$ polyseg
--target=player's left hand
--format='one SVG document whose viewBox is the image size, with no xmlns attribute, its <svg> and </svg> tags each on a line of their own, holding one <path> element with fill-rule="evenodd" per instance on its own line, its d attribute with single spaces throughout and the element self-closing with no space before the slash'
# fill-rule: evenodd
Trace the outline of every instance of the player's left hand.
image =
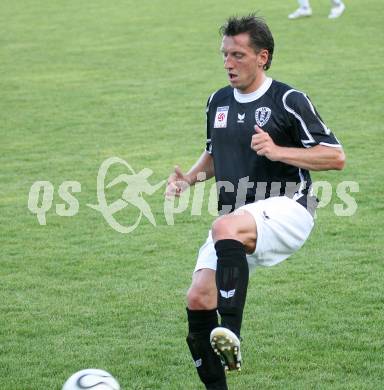
<svg viewBox="0 0 384 390">
<path fill-rule="evenodd" d="M 187 175 L 184 174 L 181 170 L 179 166 L 175 166 L 174 171 L 169 177 L 167 183 L 167 185 L 165 193 L 165 198 L 170 199 L 174 197 L 179 197 L 183 191 L 184 192 L 190 185 L 190 181 L 188 179 Z"/>
<path fill-rule="evenodd" d="M 251 147 L 258 155 L 267 157 L 270 161 L 279 161 L 278 151 L 279 153 L 279 146 L 276 145 L 268 133 L 261 129 L 259 126 L 255 125 L 255 133 L 252 137 L 251 143 Z"/>
</svg>

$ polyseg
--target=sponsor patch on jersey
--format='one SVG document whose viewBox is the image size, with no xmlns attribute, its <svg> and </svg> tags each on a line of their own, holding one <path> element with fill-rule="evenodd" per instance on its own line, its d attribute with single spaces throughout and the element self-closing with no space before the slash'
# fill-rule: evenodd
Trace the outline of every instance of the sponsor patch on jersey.
<svg viewBox="0 0 384 390">
<path fill-rule="evenodd" d="M 260 127 L 262 127 L 267 123 L 270 118 L 271 114 L 271 109 L 267 107 L 261 107 L 255 110 L 255 117 L 257 125 Z"/>
<path fill-rule="evenodd" d="M 228 116 L 229 106 L 225 106 L 221 107 L 217 107 L 217 109 L 215 117 L 214 128 L 226 128 L 227 126 L 227 122 Z"/>
</svg>

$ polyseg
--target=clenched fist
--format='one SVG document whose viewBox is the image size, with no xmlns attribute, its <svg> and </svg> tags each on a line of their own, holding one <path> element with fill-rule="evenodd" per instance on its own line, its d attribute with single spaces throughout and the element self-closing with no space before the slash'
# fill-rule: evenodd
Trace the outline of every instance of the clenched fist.
<svg viewBox="0 0 384 390">
<path fill-rule="evenodd" d="M 276 145 L 268 133 L 262 130 L 259 126 L 255 125 L 255 133 L 252 137 L 251 143 L 251 147 L 258 155 L 267 157 L 270 161 L 279 161 L 279 151 L 280 147 Z"/>
</svg>

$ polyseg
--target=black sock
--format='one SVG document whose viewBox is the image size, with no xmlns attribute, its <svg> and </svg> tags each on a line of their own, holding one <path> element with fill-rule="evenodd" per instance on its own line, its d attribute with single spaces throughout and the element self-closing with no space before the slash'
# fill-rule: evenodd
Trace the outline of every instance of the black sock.
<svg viewBox="0 0 384 390">
<path fill-rule="evenodd" d="M 231 330 L 240 337 L 240 332 L 244 307 L 245 303 L 249 276 L 249 267 L 247 262 L 245 248 L 243 244 L 237 240 L 225 239 L 216 242 L 215 247 L 218 259 L 217 264 L 216 281 L 218 292 L 218 310 L 221 317 L 222 326 Z"/>
<path fill-rule="evenodd" d="M 199 376 L 201 380 L 205 385 L 207 389 L 227 390 L 225 372 L 219 356 L 216 355 L 213 350 L 210 343 L 210 334 L 213 329 L 218 326 L 218 321 L 216 309 L 212 310 L 191 310 L 187 308 L 189 331 L 187 338 L 187 342 L 191 353 Z"/>
</svg>

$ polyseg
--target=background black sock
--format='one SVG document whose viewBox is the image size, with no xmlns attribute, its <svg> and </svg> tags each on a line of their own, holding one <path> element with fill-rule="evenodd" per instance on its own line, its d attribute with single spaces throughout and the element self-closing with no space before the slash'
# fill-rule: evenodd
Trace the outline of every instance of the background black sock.
<svg viewBox="0 0 384 390">
<path fill-rule="evenodd" d="M 207 389 L 227 390 L 225 372 L 219 356 L 214 353 L 210 343 L 210 334 L 212 330 L 218 326 L 218 319 L 216 309 L 212 310 L 191 310 L 187 308 L 189 329 L 189 333 L 186 340 L 193 358 L 199 376 L 201 380 L 205 385 Z"/>
<path fill-rule="evenodd" d="M 216 241 L 215 247 L 218 258 L 216 276 L 216 281 L 218 292 L 218 308 L 221 318 L 221 325 L 231 330 L 239 336 L 241 327 L 243 313 L 246 297 L 249 275 L 249 268 L 244 245 L 240 241 L 229 239 Z"/>
</svg>

